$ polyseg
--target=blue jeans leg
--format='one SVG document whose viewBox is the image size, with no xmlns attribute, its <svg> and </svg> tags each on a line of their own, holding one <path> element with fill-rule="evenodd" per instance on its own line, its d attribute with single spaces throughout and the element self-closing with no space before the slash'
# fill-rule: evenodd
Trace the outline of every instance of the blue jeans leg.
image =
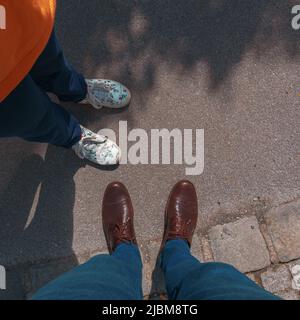
<svg viewBox="0 0 300 320">
<path fill-rule="evenodd" d="M 83 76 L 75 70 L 65 58 L 54 31 L 53 31 L 46 47 L 34 65 L 30 72 L 32 78 L 44 91 L 54 93 L 62 101 L 72 101 L 76 102 L 85 98 L 87 94 L 87 85 Z"/>
<path fill-rule="evenodd" d="M 201 263 L 191 255 L 189 246 L 185 240 L 172 240 L 167 242 L 161 256 L 161 265 L 165 274 L 167 290 L 169 298 L 173 300 L 263 300 L 274 300 L 279 298 L 261 288 L 246 276 L 230 265 L 222 263 Z"/>
<path fill-rule="evenodd" d="M 39 290 L 32 298 L 34 300 L 139 300 L 143 298 L 142 291 L 142 263 L 138 247 L 131 244 L 120 244 L 112 255 L 99 255 L 91 259 L 86 263 L 71 270 Z"/>
</svg>

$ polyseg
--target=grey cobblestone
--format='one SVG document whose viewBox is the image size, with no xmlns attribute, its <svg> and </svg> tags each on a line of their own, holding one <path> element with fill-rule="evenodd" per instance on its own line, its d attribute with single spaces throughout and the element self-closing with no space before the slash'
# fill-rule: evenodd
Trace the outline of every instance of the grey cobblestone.
<svg viewBox="0 0 300 320">
<path fill-rule="evenodd" d="M 231 264 L 238 268 L 240 271 L 245 272 L 255 271 L 266 267 L 270 264 L 270 260 L 268 251 L 263 237 L 262 237 L 256 217 L 246 217 L 236 221 L 222 225 L 218 225 L 210 229 L 209 233 L 209 237 L 214 257 L 215 260 Z"/>
<path fill-rule="evenodd" d="M 295 290 L 290 289 L 290 290 L 285 291 L 277 293 L 275 294 L 278 296 L 284 299 L 285 300 L 300 300 L 300 297 L 299 292 L 298 292 Z"/>
<path fill-rule="evenodd" d="M 294 289 L 300 292 L 300 259 L 296 261 L 294 261 L 289 263 L 289 268 L 292 275 L 293 280 L 292 281 L 292 285 L 293 289 Z"/>
<path fill-rule="evenodd" d="M 300 258 L 300 199 L 291 203 L 282 205 L 278 207 L 272 209 L 266 213 L 265 218 L 266 224 L 273 243 L 276 251 L 281 262 L 286 262 Z"/>
<path fill-rule="evenodd" d="M 261 222 L 260 225 L 260 230 L 263 236 L 267 246 L 269 253 L 270 257 L 270 261 L 274 264 L 277 264 L 279 261 L 279 259 L 273 243 L 270 235 L 267 230 L 267 226 L 265 223 Z"/>
<path fill-rule="evenodd" d="M 292 279 L 291 274 L 287 266 L 283 265 L 275 268 L 271 268 L 261 274 L 261 279 L 263 287 L 267 290 L 273 293 L 275 293 L 289 289 L 291 289 L 292 285 Z"/>
</svg>

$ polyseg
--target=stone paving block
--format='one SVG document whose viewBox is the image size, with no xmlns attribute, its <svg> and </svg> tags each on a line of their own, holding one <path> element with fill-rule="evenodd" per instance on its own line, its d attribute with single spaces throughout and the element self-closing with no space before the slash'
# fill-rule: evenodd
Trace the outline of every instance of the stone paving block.
<svg viewBox="0 0 300 320">
<path fill-rule="evenodd" d="M 274 245 L 276 251 L 281 262 L 286 262 L 300 258 L 300 200 L 298 200 L 288 204 L 282 205 L 276 208 L 271 209 L 270 211 L 266 213 L 265 218 L 268 230 Z"/>
<path fill-rule="evenodd" d="M 293 280 L 292 281 L 292 288 L 300 292 L 300 259 L 289 263 L 289 268 L 292 275 Z"/>
<path fill-rule="evenodd" d="M 291 274 L 287 266 L 282 265 L 274 269 L 272 268 L 261 274 L 261 279 L 263 287 L 267 290 L 273 293 L 275 293 L 289 289 L 291 289 L 292 285 L 292 279 Z"/>
<path fill-rule="evenodd" d="M 260 230 L 263 236 L 267 246 L 269 252 L 270 260 L 272 264 L 277 264 L 279 263 L 279 259 L 273 243 L 270 235 L 267 230 L 267 227 L 265 223 L 260 221 Z"/>
<path fill-rule="evenodd" d="M 285 291 L 277 293 L 275 294 L 278 296 L 284 299 L 285 300 L 300 300 L 300 297 L 299 292 L 298 292 L 295 290 L 290 289 L 290 290 Z"/>
<path fill-rule="evenodd" d="M 263 237 L 259 229 L 259 226 L 256 217 L 246 217 L 234 222 L 216 226 L 210 229 L 209 233 L 209 237 L 215 261 L 218 261 L 228 263 L 233 265 L 241 271 L 246 272 L 255 271 L 264 268 L 270 264 L 270 257 Z"/>
</svg>

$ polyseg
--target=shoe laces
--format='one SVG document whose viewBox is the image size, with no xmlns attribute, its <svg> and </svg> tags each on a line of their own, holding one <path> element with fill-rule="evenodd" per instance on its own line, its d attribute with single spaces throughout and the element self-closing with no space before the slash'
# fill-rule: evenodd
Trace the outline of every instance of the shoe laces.
<svg viewBox="0 0 300 320">
<path fill-rule="evenodd" d="M 90 100 L 94 103 L 100 103 L 101 98 L 102 99 L 105 99 L 109 93 L 111 89 L 109 85 L 107 84 L 106 84 L 95 82 L 89 90 L 89 94 L 88 95 Z"/>
<path fill-rule="evenodd" d="M 81 139 L 73 148 L 76 154 L 81 158 L 85 158 L 84 153 L 84 148 L 89 145 L 98 145 L 103 144 L 107 142 L 108 138 L 106 135 L 103 140 L 102 136 L 96 135 L 92 135 L 94 136 L 83 136 Z"/>
<path fill-rule="evenodd" d="M 82 137 L 80 141 L 81 143 L 98 144 L 102 144 L 107 142 L 108 138 L 107 135 L 106 137 L 105 135 L 103 140 L 102 137 L 98 135 L 94 135 L 96 136 L 90 136 Z"/>
<path fill-rule="evenodd" d="M 112 230 L 112 233 L 115 238 L 117 238 L 122 241 L 127 241 L 129 240 L 127 236 L 127 231 L 128 227 L 127 223 L 125 223 L 121 225 L 115 225 Z"/>
<path fill-rule="evenodd" d="M 191 220 L 189 219 L 188 221 L 179 223 L 180 224 L 176 224 L 175 228 L 172 230 L 170 230 L 169 235 L 171 237 L 178 237 L 186 239 L 188 239 L 191 232 L 191 228 L 190 223 L 191 225 Z"/>
</svg>

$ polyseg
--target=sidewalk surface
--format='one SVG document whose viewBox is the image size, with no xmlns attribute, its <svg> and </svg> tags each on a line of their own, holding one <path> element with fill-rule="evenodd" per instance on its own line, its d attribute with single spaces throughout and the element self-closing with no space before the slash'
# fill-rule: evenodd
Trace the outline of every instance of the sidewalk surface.
<svg viewBox="0 0 300 320">
<path fill-rule="evenodd" d="M 17 139 L 1 139 L 0 146 L 0 264 L 7 268 L 7 291 L 0 291 L 0 299 L 24 299 L 53 278 L 97 253 L 106 251 L 101 218 L 101 202 L 105 188 L 110 181 L 119 180 L 126 185 L 131 194 L 135 210 L 135 226 L 144 261 L 144 295 L 164 293 L 159 273 L 154 272 L 154 281 L 151 285 L 152 273 L 163 230 L 163 212 L 169 191 L 178 180 L 188 178 L 195 184 L 199 197 L 199 220 L 193 248 L 195 255 L 203 261 L 217 260 L 231 263 L 269 290 L 289 299 L 300 299 L 299 291 L 295 290 L 300 279 L 300 193 L 300 114 L 299 110 L 300 94 L 300 32 L 291 29 L 291 1 L 252 0 L 248 1 L 146 1 L 67 0 L 58 2 L 56 28 L 58 37 L 70 62 L 88 77 L 110 78 L 123 82 L 131 89 L 133 97 L 130 107 L 120 112 L 105 110 L 95 111 L 92 107 L 67 103 L 63 105 L 78 117 L 82 124 L 96 131 L 108 127 L 118 132 L 119 120 L 127 121 L 128 129 L 143 128 L 149 133 L 151 129 L 205 129 L 205 171 L 200 176 L 185 176 L 185 165 L 122 165 L 115 170 L 104 170 L 79 159 L 70 151 L 51 146 L 24 142 Z"/>
</svg>

